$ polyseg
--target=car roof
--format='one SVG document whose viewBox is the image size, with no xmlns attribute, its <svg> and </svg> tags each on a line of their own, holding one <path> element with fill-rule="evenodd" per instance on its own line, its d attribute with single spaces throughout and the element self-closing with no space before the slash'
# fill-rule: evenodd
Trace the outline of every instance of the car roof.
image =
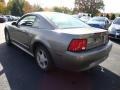
<svg viewBox="0 0 120 90">
<path fill-rule="evenodd" d="M 108 17 L 100 16 L 96 16 L 94 17 L 92 18 L 106 18 Z"/>
<path fill-rule="evenodd" d="M 58 14 L 63 15 L 70 15 L 68 14 L 57 12 L 52 12 L 48 11 L 45 11 L 41 12 L 32 12 L 24 15 L 36 15 L 41 16 L 45 18 L 46 16 Z"/>
<path fill-rule="evenodd" d="M 28 14 L 33 14 L 42 15 L 55 14 L 61 14 L 63 13 L 55 12 L 44 11 L 42 12 L 33 12 Z"/>
</svg>

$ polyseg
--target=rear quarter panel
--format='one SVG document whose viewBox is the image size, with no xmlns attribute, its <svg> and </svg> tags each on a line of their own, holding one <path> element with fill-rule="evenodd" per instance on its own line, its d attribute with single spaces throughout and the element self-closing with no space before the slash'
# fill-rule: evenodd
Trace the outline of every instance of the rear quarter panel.
<svg viewBox="0 0 120 90">
<path fill-rule="evenodd" d="M 70 42 L 72 39 L 73 38 L 77 38 L 77 36 L 69 35 L 70 34 L 58 33 L 54 31 L 56 30 L 42 30 L 44 29 L 40 30 L 40 29 L 33 30 L 36 32 L 33 32 L 35 35 L 31 42 L 31 45 L 32 47 L 35 42 L 40 42 L 45 45 L 48 50 L 49 50 L 55 60 L 57 58 L 56 55 L 60 55 L 66 52 Z"/>
</svg>

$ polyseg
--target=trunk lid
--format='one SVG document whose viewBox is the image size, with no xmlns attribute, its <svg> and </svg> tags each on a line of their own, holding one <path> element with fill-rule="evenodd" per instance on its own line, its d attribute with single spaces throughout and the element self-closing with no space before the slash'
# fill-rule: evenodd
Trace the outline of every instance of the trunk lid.
<svg viewBox="0 0 120 90">
<path fill-rule="evenodd" d="M 107 30 L 92 28 L 79 28 L 75 29 L 61 29 L 55 30 L 55 32 L 63 34 L 69 34 L 72 40 L 73 39 L 87 39 L 87 45 L 86 49 L 89 49 L 97 47 L 104 45 L 108 42 L 108 31 Z"/>
</svg>

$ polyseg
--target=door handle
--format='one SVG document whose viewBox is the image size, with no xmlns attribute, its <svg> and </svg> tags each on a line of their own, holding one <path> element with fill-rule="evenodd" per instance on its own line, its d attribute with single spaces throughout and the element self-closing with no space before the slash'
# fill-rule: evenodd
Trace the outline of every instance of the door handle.
<svg viewBox="0 0 120 90">
<path fill-rule="evenodd" d="M 32 35 L 25 30 L 23 30 L 23 33 L 29 36 L 30 36 Z"/>
</svg>

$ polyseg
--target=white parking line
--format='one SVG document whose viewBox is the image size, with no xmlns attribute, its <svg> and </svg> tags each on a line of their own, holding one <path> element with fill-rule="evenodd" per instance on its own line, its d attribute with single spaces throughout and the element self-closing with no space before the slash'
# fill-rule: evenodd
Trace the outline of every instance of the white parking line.
<svg viewBox="0 0 120 90">
<path fill-rule="evenodd" d="M 5 42 L 4 34 L 4 30 L 3 32 L 5 25 L 5 23 L 1 24 L 0 25 L 0 44 Z"/>
<path fill-rule="evenodd" d="M 7 79 L 5 72 L 4 73 L 4 68 L 1 64 L 0 62 L 0 90 L 11 90 L 10 87 L 10 86 Z"/>
<path fill-rule="evenodd" d="M 0 90 L 11 90 L 10 87 L 10 86 L 5 73 L 4 70 L 4 68 L 0 62 Z M 3 24 L 0 24 L 0 44 L 5 42 L 4 35 L 4 31 L 3 31 L 5 26 L 4 22 Z"/>
</svg>

